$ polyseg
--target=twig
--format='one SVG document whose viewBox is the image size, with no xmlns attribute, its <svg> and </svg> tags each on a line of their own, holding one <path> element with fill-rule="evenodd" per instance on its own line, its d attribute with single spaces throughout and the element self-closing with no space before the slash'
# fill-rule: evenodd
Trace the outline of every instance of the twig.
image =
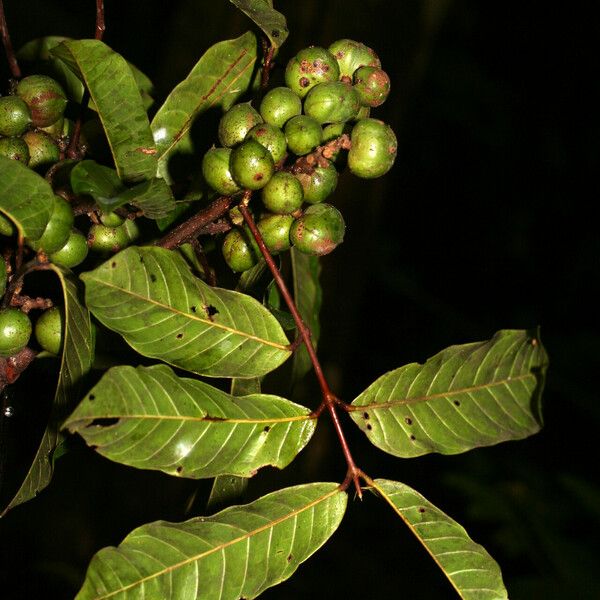
<svg viewBox="0 0 600 600">
<path fill-rule="evenodd" d="M 262 40 L 263 55 L 264 55 L 262 70 L 261 75 L 261 81 L 260 88 L 263 94 L 268 86 L 269 81 L 270 73 L 274 66 L 273 60 L 275 49 L 270 43 L 270 41 L 263 37 Z"/>
<path fill-rule="evenodd" d="M 299 157 L 291 167 L 290 171 L 295 174 L 302 173 L 312 173 L 316 167 L 327 167 L 334 156 L 341 149 L 349 150 L 351 147 L 350 137 L 346 134 L 342 134 L 340 137 L 336 138 L 317 148 L 309 154 Z"/>
<path fill-rule="evenodd" d="M 3 0 L 0 0 L 0 31 L 4 47 L 7 60 L 11 74 L 14 79 L 20 79 L 22 74 L 15 55 L 12 45 L 4 10 Z"/>
<path fill-rule="evenodd" d="M 103 0 L 96 0 L 96 16 L 95 39 L 98 40 L 102 40 L 105 30 L 104 8 L 104 4 Z"/>
</svg>

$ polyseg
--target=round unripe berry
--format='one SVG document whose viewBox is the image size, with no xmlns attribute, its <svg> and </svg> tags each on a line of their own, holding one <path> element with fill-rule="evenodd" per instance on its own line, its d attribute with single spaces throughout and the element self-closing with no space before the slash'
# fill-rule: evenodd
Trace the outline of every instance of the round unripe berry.
<svg viewBox="0 0 600 600">
<path fill-rule="evenodd" d="M 42 313 L 35 323 L 34 332 L 35 337 L 40 346 L 46 351 L 52 354 L 57 355 L 61 352 L 63 343 L 65 320 L 63 308 L 55 306 Z"/>
<path fill-rule="evenodd" d="M 62 117 L 67 104 L 67 99 L 64 91 L 57 81 L 45 75 L 32 75 L 21 80 L 16 87 L 16 93 L 27 105 L 31 113 L 32 122 L 35 127 L 46 127 L 51 125 Z"/>
<path fill-rule="evenodd" d="M 110 227 L 118 227 L 124 223 L 125 219 L 115 212 L 111 211 L 103 212 L 99 215 L 100 219 L 103 225 Z"/>
<path fill-rule="evenodd" d="M 40 131 L 29 131 L 22 136 L 28 147 L 30 158 L 28 166 L 33 169 L 43 171 L 47 169 L 60 160 L 60 149 L 54 139 L 45 133 Z"/>
<path fill-rule="evenodd" d="M 56 265 L 68 268 L 72 268 L 82 263 L 87 256 L 88 250 L 87 239 L 82 233 L 76 230 L 72 230 L 64 246 L 59 250 L 49 255 L 50 261 Z"/>
<path fill-rule="evenodd" d="M 16 96 L 7 96 L 5 97 L 0 97 L 0 135 L 5 136 L 20 136 L 26 131 L 31 124 L 31 114 L 27 105 L 23 100 Z"/>
<path fill-rule="evenodd" d="M 218 130 L 218 137 L 221 144 L 226 147 L 232 147 L 244 141 L 249 131 L 256 125 L 262 122 L 262 118 L 258 112 L 252 107 L 250 103 L 241 103 L 233 106 L 223 115 L 219 123 Z"/>
<path fill-rule="evenodd" d="M 274 171 L 274 162 L 268 150 L 253 138 L 245 141 L 232 151 L 230 159 L 230 170 L 234 180 L 243 188 L 252 190 L 256 190 L 260 189 L 266 185 L 272 176 Z"/>
<path fill-rule="evenodd" d="M 299 115 L 289 120 L 286 124 L 284 130 L 288 147 L 294 154 L 301 156 L 309 153 L 321 144 L 323 132 L 319 123 L 311 117 L 304 115 Z"/>
<path fill-rule="evenodd" d="M 325 255 L 329 253 L 343 241 L 345 230 L 345 225 L 342 215 L 334 206 L 327 204 L 316 204 L 308 208 L 293 224 L 290 231 L 290 239 L 294 247 L 304 253 L 315 255 Z"/>
<path fill-rule="evenodd" d="M 269 91 L 264 97 L 260 106 L 260 113 L 265 122 L 280 128 L 282 128 L 289 119 L 302 113 L 302 104 L 299 96 L 287 87 L 278 87 Z"/>
<path fill-rule="evenodd" d="M 13 160 L 17 160 L 26 165 L 29 165 L 30 156 L 29 149 L 25 141 L 19 137 L 5 137 L 0 139 L 0 156 Z"/>
<path fill-rule="evenodd" d="M 247 135 L 246 139 L 254 139 L 266 148 L 270 153 L 273 159 L 274 163 L 278 163 L 286 156 L 287 148 L 287 143 L 285 135 L 279 127 L 267 123 L 263 123 L 253 127 Z"/>
<path fill-rule="evenodd" d="M 140 230 L 138 225 L 136 221 L 131 219 L 126 219 L 122 226 L 126 233 L 130 244 L 134 242 L 139 238 L 140 234 Z"/>
<path fill-rule="evenodd" d="M 290 214 L 270 214 L 262 217 L 257 223 L 257 226 L 269 251 L 274 254 L 287 250 L 291 247 L 290 234 L 290 229 L 295 219 Z"/>
<path fill-rule="evenodd" d="M 386 72 L 379 68 L 375 67 L 364 66 L 357 69 L 354 74 L 354 88 L 358 93 L 361 102 L 364 106 L 373 107 L 380 106 L 387 99 L 390 89 L 390 79 Z"/>
<path fill-rule="evenodd" d="M 71 204 L 59 196 L 55 195 L 54 200 L 53 211 L 42 235 L 38 240 L 28 240 L 28 245 L 36 251 L 42 250 L 48 254 L 52 253 L 62 248 L 69 238 L 74 221 L 74 216 Z"/>
<path fill-rule="evenodd" d="M 304 102 L 304 110 L 305 114 L 313 118 L 320 124 L 340 122 L 345 122 L 355 118 L 361 106 L 359 94 L 353 87 L 348 84 L 341 81 L 337 81 L 320 84 L 311 89 Z"/>
<path fill-rule="evenodd" d="M 279 214 L 289 214 L 299 209 L 303 202 L 303 190 L 300 182 L 293 174 L 283 171 L 279 171 L 273 175 L 271 179 L 262 191 L 262 198 L 264 206 L 271 212 Z"/>
<path fill-rule="evenodd" d="M 329 163 L 326 167 L 316 166 L 311 173 L 300 173 L 296 175 L 303 189 L 304 195 L 304 201 L 311 204 L 317 204 L 322 202 L 328 198 L 336 189 L 338 181 L 338 172 L 333 164 Z"/>
<path fill-rule="evenodd" d="M 380 68 L 381 64 L 379 59 L 374 51 L 363 43 L 348 39 L 342 39 L 336 41 L 330 45 L 329 49 L 335 58 L 339 67 L 340 77 L 351 83 L 355 71 L 362 66 L 371 66 Z"/>
<path fill-rule="evenodd" d="M 339 70 L 338 65 L 335 59 L 327 49 L 313 46 L 302 50 L 287 63 L 285 74 L 285 82 L 288 87 L 301 98 L 304 98 L 311 88 L 320 83 L 330 81 L 336 81 L 339 77 Z"/>
<path fill-rule="evenodd" d="M 348 165 L 351 172 L 358 177 L 370 179 L 380 177 L 389 171 L 395 160 L 397 153 L 397 141 L 393 130 L 385 123 L 376 119 L 368 118 L 357 122 L 352 131 L 351 138 L 352 145 L 348 155 Z"/>
<path fill-rule="evenodd" d="M 227 196 L 232 195 L 241 190 L 231 175 L 229 164 L 230 164 L 231 148 L 211 148 L 205 154 L 202 161 L 202 172 L 205 180 L 209 186 L 219 194 Z"/>
<path fill-rule="evenodd" d="M 16 308 L 0 309 L 0 356 L 5 357 L 13 356 L 26 346 L 30 338 L 32 331 L 32 327 L 31 322 L 27 314 Z"/>
<path fill-rule="evenodd" d="M 116 227 L 110 227 L 100 224 L 93 224 L 88 233 L 88 243 L 90 250 L 104 254 L 115 253 L 126 247 L 130 242 L 127 231 L 123 225 Z"/>
<path fill-rule="evenodd" d="M 232 229 L 225 237 L 223 241 L 222 248 L 223 257 L 230 268 L 236 272 L 243 272 L 255 265 L 258 261 L 257 255 L 254 248 L 250 243 L 245 232 L 239 229 Z"/>
</svg>

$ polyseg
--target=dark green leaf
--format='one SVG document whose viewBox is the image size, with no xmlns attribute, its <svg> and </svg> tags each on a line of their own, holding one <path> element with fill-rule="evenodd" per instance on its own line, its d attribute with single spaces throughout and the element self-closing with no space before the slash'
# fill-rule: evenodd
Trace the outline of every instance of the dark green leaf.
<svg viewBox="0 0 600 600">
<path fill-rule="evenodd" d="M 156 247 L 131 247 L 116 255 L 97 269 L 81 275 L 86 284 L 86 302 L 93 314 L 107 327 L 121 334 L 132 347 L 143 355 L 159 359 L 192 372 L 215 377 L 259 377 L 276 368 L 290 356 L 288 341 L 276 320 L 261 304 L 248 296 L 236 292 L 211 287 L 192 275 L 184 259 L 175 252 Z"/>
<path fill-rule="evenodd" d="M 350 415 L 366 434 L 370 441 L 382 450 L 399 457 L 412 457 L 434 452 L 453 455 L 476 447 L 496 444 L 503 441 L 522 439 L 537 432 L 541 426 L 540 400 L 548 359 L 539 338 L 530 332 L 517 330 L 502 330 L 489 341 L 449 347 L 428 360 L 424 365 L 412 363 L 383 375 L 352 402 Z"/>
<path fill-rule="evenodd" d="M 163 218 L 174 210 L 176 205 L 171 189 L 164 179 L 153 178 L 148 181 L 141 183 L 122 193 L 118 197 L 119 204 L 131 204 L 142 210 L 145 217 L 153 219 Z"/>
<path fill-rule="evenodd" d="M 236 39 L 220 42 L 210 48 L 200 59 L 186 78 L 174 88 L 156 114 L 151 125 L 158 152 L 159 170 L 161 176 L 168 180 L 168 160 L 173 153 L 189 153 L 193 151 L 190 129 L 195 119 L 209 108 L 220 107 L 227 110 L 248 88 L 256 59 L 257 43 L 254 34 L 248 32 Z"/>
<path fill-rule="evenodd" d="M 42 236 L 53 210 L 54 204 L 54 195 L 51 187 L 45 179 L 18 161 L 0 156 L 0 212 L 7 216 L 16 226 L 21 236 L 35 241 Z"/>
<path fill-rule="evenodd" d="M 156 151 L 148 120 L 137 84 L 129 66 L 123 57 L 98 40 L 68 40 L 51 49 L 52 55 L 62 60 L 85 84 L 95 105 L 111 149 L 117 172 L 123 182 L 137 182 L 154 177 L 157 171 Z"/>
<path fill-rule="evenodd" d="M 253 22 L 257 24 L 270 40 L 271 44 L 274 48 L 278 48 L 284 43 L 287 38 L 289 33 L 284 15 L 273 9 L 272 4 L 266 0 L 230 0 L 233 4 L 246 14 Z"/>
<path fill-rule="evenodd" d="M 72 409 L 73 399 L 77 397 L 82 379 L 90 370 L 93 358 L 93 350 L 92 333 L 89 313 L 80 301 L 75 279 L 71 273 L 54 265 L 49 266 L 58 276 L 63 289 L 65 316 L 64 346 L 61 358 L 60 372 L 53 406 L 49 421 L 31 466 L 20 488 L 3 513 L 32 498 L 49 484 L 53 473 L 52 453 L 63 438 L 59 430 L 62 419 Z"/>
<path fill-rule="evenodd" d="M 91 561 L 83 586 L 76 598 L 82 600 L 113 598 L 144 600 L 197 598 L 226 600 L 253 599 L 268 588 L 288 579 L 300 565 L 325 543 L 339 526 L 346 507 L 347 497 L 335 483 L 313 483 L 293 487 L 271 493 L 247 505 L 231 507 L 211 517 L 198 517 L 182 523 L 154 522 L 133 530 L 117 548 L 109 547 L 100 550 Z"/>
<path fill-rule="evenodd" d="M 499 566 L 483 547 L 472 540 L 463 527 L 432 504 L 416 491 L 403 483 L 381 479 L 370 482 L 375 490 L 385 499 L 414 534 L 446 576 L 460 597 L 465 600 L 499 600 L 508 598 Z"/>
<path fill-rule="evenodd" d="M 71 170 L 70 179 L 71 186 L 74 193 L 80 195 L 89 195 L 98 203 L 101 208 L 108 210 L 116 208 L 124 203 L 119 204 L 113 200 L 118 194 L 124 190 L 124 186 L 115 170 L 99 164 L 92 160 L 84 160 L 80 162 Z"/>
</svg>

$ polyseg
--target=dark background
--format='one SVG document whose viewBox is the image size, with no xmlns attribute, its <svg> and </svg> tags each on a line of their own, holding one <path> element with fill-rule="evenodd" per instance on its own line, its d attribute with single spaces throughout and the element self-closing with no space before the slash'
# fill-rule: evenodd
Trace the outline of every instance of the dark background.
<svg viewBox="0 0 600 600">
<path fill-rule="evenodd" d="M 278 64 L 308 44 L 326 45 L 342 36 L 359 40 L 376 49 L 394 85 L 388 102 L 373 114 L 391 124 L 399 138 L 399 158 L 390 174 L 378 181 L 359 181 L 347 174 L 342 179 L 334 201 L 347 218 L 347 241 L 323 261 L 324 306 L 321 351 L 327 374 L 339 395 L 349 402 L 383 372 L 411 361 L 422 361 L 448 345 L 490 338 L 497 329 L 540 327 L 551 361 L 545 397 L 545 429 L 530 439 L 450 457 L 429 456 L 407 461 L 394 459 L 369 446 L 360 433 L 347 426 L 356 459 L 369 474 L 407 482 L 456 519 L 500 562 L 511 599 L 600 598 L 598 559 L 600 492 L 593 453 L 600 419 L 597 388 L 599 237 L 591 210 L 598 201 L 598 185 L 591 169 L 598 164 L 598 70 L 593 45 L 597 32 L 591 16 L 571 2 L 560 12 L 534 2 L 485 3 L 471 0 L 280 2 L 275 5 L 287 15 L 290 34 Z M 116 544 L 133 528 L 154 519 L 180 520 L 203 511 L 209 486 L 118 466 L 78 445 L 58 462 L 53 484 L 34 501 L 17 508 L 0 522 L 0 596 L 4 598 L 73 597 L 92 554 L 105 545 Z M 331 541 L 284 584 L 264 593 L 264 598 L 345 598 L 361 597 L 454 598 L 454 592 L 419 545 L 383 503 L 368 495 L 363 502 L 352 501 L 342 526 Z M 241 34 L 251 23 L 226 1 L 106 1 L 106 42 L 147 73 L 156 84 L 157 105 L 212 43 Z M 94 2 L 32 0 L 4 3 L 15 47 L 41 35 L 93 36 Z M 314 480 L 340 480 L 345 464 L 325 419 L 314 441 L 284 473 L 261 472 L 251 483 L 248 499 L 285 485 Z M 298 401 L 317 404 L 310 380 L 298 393 Z"/>
</svg>

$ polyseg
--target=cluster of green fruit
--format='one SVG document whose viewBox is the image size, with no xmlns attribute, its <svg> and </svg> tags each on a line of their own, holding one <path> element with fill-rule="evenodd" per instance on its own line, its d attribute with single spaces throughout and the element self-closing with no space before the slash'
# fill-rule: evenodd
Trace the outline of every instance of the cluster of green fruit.
<svg viewBox="0 0 600 600">
<path fill-rule="evenodd" d="M 237 103 L 222 116 L 218 129 L 219 147 L 212 147 L 203 157 L 202 172 L 207 184 L 218 194 L 229 196 L 248 190 L 260 190 L 263 207 L 257 226 L 270 252 L 279 253 L 293 246 L 303 252 L 316 255 L 328 254 L 343 240 L 345 225 L 341 213 L 333 206 L 324 202 L 336 189 L 338 178 L 339 151 L 326 159 L 322 154 L 306 168 L 297 169 L 298 160 L 347 133 L 351 142 L 346 161 L 350 171 L 360 178 L 377 178 L 388 172 L 396 158 L 397 142 L 392 129 L 382 121 L 368 117 L 371 109 L 381 105 L 389 95 L 390 81 L 374 51 L 360 42 L 344 39 L 333 43 L 329 48 L 311 47 L 302 50 L 288 62 L 285 72 L 285 86 L 274 88 L 265 95 L 257 111 L 250 103 Z M 222 249 L 227 264 L 235 271 L 245 271 L 257 263 L 260 253 L 251 234 L 233 218 L 236 227 L 224 237 Z"/>
</svg>

